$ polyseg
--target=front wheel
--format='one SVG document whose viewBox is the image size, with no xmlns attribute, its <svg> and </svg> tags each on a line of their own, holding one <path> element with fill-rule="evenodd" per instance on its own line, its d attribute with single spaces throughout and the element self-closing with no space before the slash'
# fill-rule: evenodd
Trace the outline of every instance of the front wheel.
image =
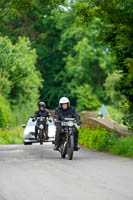
<svg viewBox="0 0 133 200">
<path fill-rule="evenodd" d="M 43 143 L 43 130 L 39 130 L 39 133 L 40 145 L 44 144 Z"/>
<path fill-rule="evenodd" d="M 67 149 L 68 157 L 69 160 L 72 160 L 73 158 L 74 144 L 74 139 L 73 135 L 70 135 L 68 139 Z"/>
<path fill-rule="evenodd" d="M 65 158 L 66 156 L 66 149 L 67 143 L 65 141 L 65 143 L 61 145 L 61 158 Z"/>
<path fill-rule="evenodd" d="M 32 145 L 32 142 L 24 142 L 24 145 Z"/>
</svg>

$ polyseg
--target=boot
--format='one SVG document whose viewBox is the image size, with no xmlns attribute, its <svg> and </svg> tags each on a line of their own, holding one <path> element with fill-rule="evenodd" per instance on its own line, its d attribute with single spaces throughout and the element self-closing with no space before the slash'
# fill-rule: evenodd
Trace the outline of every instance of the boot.
<svg viewBox="0 0 133 200">
<path fill-rule="evenodd" d="M 74 144 L 74 151 L 76 151 L 80 150 L 80 146 L 79 148 L 78 144 Z"/>
<path fill-rule="evenodd" d="M 80 147 L 74 147 L 74 151 L 76 151 L 80 150 Z"/>
<path fill-rule="evenodd" d="M 53 149 L 53 150 L 58 151 L 59 151 L 59 146 L 57 145 L 55 145 Z"/>
</svg>

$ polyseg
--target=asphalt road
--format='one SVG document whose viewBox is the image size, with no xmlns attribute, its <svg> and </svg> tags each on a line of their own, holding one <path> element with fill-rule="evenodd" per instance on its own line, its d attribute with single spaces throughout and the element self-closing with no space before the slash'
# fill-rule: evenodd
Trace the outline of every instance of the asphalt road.
<svg viewBox="0 0 133 200">
<path fill-rule="evenodd" d="M 74 152 L 74 158 L 72 161 L 67 159 L 61 159 L 59 153 L 52 150 L 53 145 L 51 143 L 47 143 L 41 146 L 39 144 L 35 144 L 30 146 L 18 145 L 8 145 L 0 146 L 0 200 L 133 200 L 133 160 L 131 159 L 123 158 L 105 153 L 94 152 L 90 150 L 86 149 L 82 149 L 78 152 Z"/>
</svg>

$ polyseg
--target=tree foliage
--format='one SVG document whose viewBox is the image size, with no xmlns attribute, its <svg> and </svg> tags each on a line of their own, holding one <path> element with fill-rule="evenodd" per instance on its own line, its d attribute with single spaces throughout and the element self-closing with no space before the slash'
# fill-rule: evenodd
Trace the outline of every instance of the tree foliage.
<svg viewBox="0 0 133 200">
<path fill-rule="evenodd" d="M 34 109 L 39 97 L 38 87 L 41 87 L 41 77 L 40 73 L 36 70 L 35 66 L 36 62 L 36 53 L 34 49 L 31 49 L 29 40 L 25 38 L 19 38 L 18 42 L 16 44 L 12 44 L 11 40 L 9 38 L 5 37 L 0 37 L 0 92 L 8 101 L 12 108 L 14 108 L 19 107 L 18 111 L 20 114 L 22 107 L 26 113 L 26 109 L 24 109 L 25 107 L 29 111 L 33 110 Z M 5 109 L 5 105 L 4 108 L 2 109 Z M 8 116 L 7 119 L 8 121 Z"/>
<path fill-rule="evenodd" d="M 13 124 L 13 117 L 11 113 L 10 105 L 9 104 L 7 101 L 8 100 L 3 99 L 5 98 L 0 95 L 0 130 L 1 128 L 3 129 L 10 128 Z"/>
<path fill-rule="evenodd" d="M 132 113 L 133 99 L 133 88 L 132 90 L 133 80 L 133 28 L 132 24 L 133 18 L 133 0 L 123 0 L 119 1 L 113 0 L 83 0 L 70 1 L 48 0 L 26 0 L 22 1 L 18 0 L 9 1 L 1 0 L 0 5 L 1 12 L 0 13 L 0 66 L 0 91 L 4 98 L 8 99 L 13 109 L 18 111 L 17 105 L 24 107 L 28 110 L 31 103 L 35 104 L 38 100 L 40 92 L 40 99 L 45 101 L 48 107 L 52 109 L 58 105 L 59 98 L 63 96 L 68 96 L 72 104 L 76 106 L 80 109 L 95 109 L 100 102 L 102 103 L 119 105 L 119 109 L 125 107 L 126 112 Z M 85 90 L 86 96 L 81 92 Z M 92 102 L 92 108 L 88 103 Z M 117 73 L 119 70 L 121 73 Z"/>
<path fill-rule="evenodd" d="M 17 104 L 19 105 L 27 103 L 27 102 L 36 101 L 38 97 L 38 89 L 41 85 L 41 78 L 40 73 L 35 70 L 36 57 L 36 53 L 34 49 L 33 51 L 30 46 L 30 41 L 25 38 L 19 38 L 19 40 L 14 46 L 12 43 L 7 37 L 1 37 L 0 40 L 0 67 L 1 85 L 0 89 L 2 94 L 8 99 L 9 97 L 11 105 Z"/>
<path fill-rule="evenodd" d="M 94 111 L 98 109 L 96 108 L 99 108 L 101 104 L 100 103 L 98 100 L 96 95 L 95 94 L 94 95 L 90 86 L 86 84 L 83 85 L 78 87 L 77 90 L 77 109 L 80 111 L 87 110 Z"/>
<path fill-rule="evenodd" d="M 90 26 L 85 29 L 86 28 L 77 28 L 75 32 L 73 33 L 75 38 L 79 37 L 77 43 L 73 47 L 71 53 L 67 56 L 66 61 L 66 66 L 68 73 L 72 78 L 72 87 L 71 91 L 72 91 L 74 87 L 82 85 L 86 83 L 90 85 L 97 96 L 97 98 L 103 101 L 104 101 L 103 83 L 105 82 L 106 76 L 107 78 L 109 71 L 110 73 L 113 71 L 115 58 L 113 56 L 111 51 L 108 46 L 102 43 L 102 41 L 99 42 L 98 37 L 99 39 L 99 31 L 97 31 L 96 27 L 101 24 L 100 20 L 99 19 L 95 19 Z"/>
<path fill-rule="evenodd" d="M 111 103 L 117 110 L 121 110 L 122 112 L 126 110 L 127 110 L 128 102 L 124 95 L 122 94 L 120 90 L 117 89 L 119 85 L 119 83 L 122 77 L 123 76 L 122 71 L 118 70 L 114 70 L 106 79 L 104 84 L 106 95 L 106 97 L 110 99 Z"/>
<path fill-rule="evenodd" d="M 92 0 L 85 0 L 83 4 L 81 0 L 78 0 L 76 4 L 77 12 L 78 16 L 79 14 L 80 23 L 89 24 L 92 20 L 92 19 L 96 17 L 100 18 L 103 22 L 104 23 L 104 27 L 101 31 L 101 39 L 106 43 L 110 44 L 110 45 L 113 50 L 114 54 L 116 57 L 116 65 L 118 70 L 122 70 L 123 75 L 119 82 L 119 87 L 117 87 L 117 90 L 119 90 L 121 94 L 125 95 L 125 96 L 129 102 L 129 112 L 132 112 L 133 93 L 132 92 L 133 74 L 131 69 L 133 66 L 133 53 L 132 55 L 133 49 L 133 28 L 132 24 L 133 18 L 132 12 L 133 14 L 133 1 L 131 0 L 124 0 L 120 1 L 112 0 L 111 1 L 101 0 L 97 1 L 97 0 L 90 1 Z"/>
</svg>

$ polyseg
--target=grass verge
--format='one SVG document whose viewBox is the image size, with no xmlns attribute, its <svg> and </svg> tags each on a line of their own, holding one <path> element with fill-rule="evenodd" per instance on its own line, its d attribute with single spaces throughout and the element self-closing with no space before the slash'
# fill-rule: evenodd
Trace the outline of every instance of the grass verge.
<svg viewBox="0 0 133 200">
<path fill-rule="evenodd" d="M 117 110 L 112 106 L 107 106 L 108 111 L 110 116 L 113 120 L 119 124 L 122 124 L 122 119 L 124 115 L 123 113 L 118 110 Z"/>
<path fill-rule="evenodd" d="M 22 128 L 19 126 L 10 130 L 4 130 L 0 129 L 0 144 L 19 144 L 23 143 L 24 138 L 23 133 L 23 128 Z"/>
<path fill-rule="evenodd" d="M 105 151 L 110 152 L 117 155 L 128 157 L 133 157 L 133 136 L 121 137 L 120 137 L 115 133 L 109 133 L 106 129 L 100 128 L 98 128 L 95 130 L 89 128 L 83 127 L 79 130 L 79 144 L 83 145 L 85 147 L 97 150 L 98 151 Z"/>
</svg>

